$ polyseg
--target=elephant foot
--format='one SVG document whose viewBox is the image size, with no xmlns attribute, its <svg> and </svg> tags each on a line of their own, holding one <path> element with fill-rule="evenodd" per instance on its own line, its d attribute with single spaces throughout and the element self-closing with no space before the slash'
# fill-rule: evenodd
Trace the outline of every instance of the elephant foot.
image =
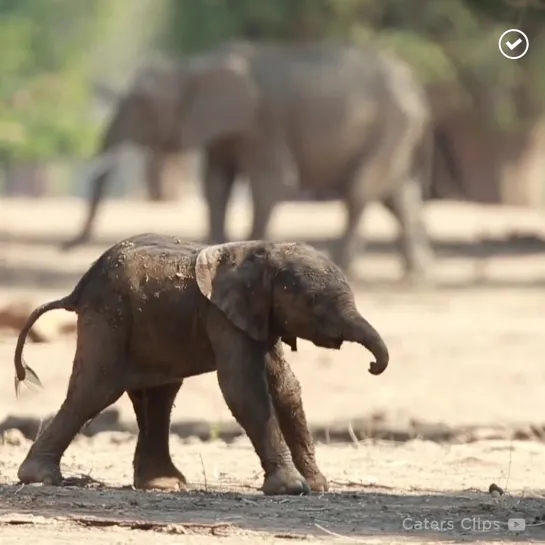
<svg viewBox="0 0 545 545">
<path fill-rule="evenodd" d="M 310 493 L 310 489 L 309 485 L 306 481 L 295 468 L 283 467 L 278 469 L 266 476 L 262 488 L 263 493 L 266 495 L 307 495 Z"/>
<path fill-rule="evenodd" d="M 63 484 L 63 478 L 60 469 L 59 463 L 49 458 L 34 456 L 36 457 L 29 456 L 24 461 L 19 468 L 17 475 L 20 482 L 24 484 L 41 483 L 45 485 L 60 486 Z"/>
<path fill-rule="evenodd" d="M 146 465 L 150 467 L 139 468 L 135 470 L 133 482 L 135 488 L 145 490 L 182 490 L 186 488 L 187 484 L 187 480 L 183 474 L 176 468 L 172 462 L 165 464 L 156 464 L 152 459 Z"/>
<path fill-rule="evenodd" d="M 406 286 L 416 289 L 432 288 L 435 283 L 434 280 L 427 270 L 419 269 L 414 270 L 409 270 L 405 272 L 402 281 Z"/>
<path fill-rule="evenodd" d="M 84 234 L 86 235 L 80 235 L 74 238 L 69 240 L 62 243 L 59 247 L 62 252 L 66 252 L 71 250 L 78 246 L 82 245 L 89 242 L 91 236 Z"/>
<path fill-rule="evenodd" d="M 138 489 L 145 490 L 179 491 L 185 489 L 187 484 L 185 480 L 175 477 L 166 477 L 142 478 L 134 478 L 134 487 Z"/>
<path fill-rule="evenodd" d="M 329 484 L 327 480 L 323 474 L 319 471 L 308 474 L 304 474 L 305 479 L 309 486 L 311 491 L 316 492 L 327 492 L 329 489 Z"/>
</svg>

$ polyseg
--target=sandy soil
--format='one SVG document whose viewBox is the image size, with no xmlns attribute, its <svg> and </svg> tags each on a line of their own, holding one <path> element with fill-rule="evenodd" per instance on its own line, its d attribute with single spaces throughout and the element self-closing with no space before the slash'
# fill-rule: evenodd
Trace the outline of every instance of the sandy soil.
<svg viewBox="0 0 545 545">
<path fill-rule="evenodd" d="M 97 481 L 75 488 L 23 487 L 16 485 L 16 472 L 40 421 L 58 409 L 64 395 L 74 349 L 73 335 L 26 346 L 26 358 L 42 379 L 44 390 L 23 392 L 17 401 L 13 392 L 13 332 L 0 332 L 0 447 L 0 530 L 3 544 L 35 538 L 50 544 L 92 539 L 102 543 L 185 542 L 189 543 L 282 542 L 286 539 L 373 543 L 522 540 L 545 540 L 545 501 L 545 418 L 542 414 L 545 371 L 543 366 L 542 311 L 545 301 L 545 246 L 537 241 L 522 239 L 516 244 L 501 239 L 511 231 L 545 233 L 545 217 L 537 211 L 482 208 L 443 203 L 429 206 L 427 219 L 438 250 L 434 289 L 412 291 L 398 282 L 399 262 L 389 246 L 396 227 L 379 206 L 371 209 L 360 230 L 369 235 L 369 252 L 359 256 L 354 287 L 360 309 L 385 337 L 392 354 L 391 366 L 381 378 L 366 373 L 369 355 L 356 346 L 344 346 L 340 352 L 321 350 L 305 342 L 289 357 L 302 384 L 307 416 L 319 440 L 318 458 L 324 472 L 332 482 L 332 493 L 301 498 L 265 498 L 258 492 L 262 477 L 257 459 L 244 436 L 233 439 L 239 433 L 222 399 L 214 375 L 197 377 L 186 382 L 175 407 L 172 441 L 173 456 L 193 485 L 189 493 L 143 493 L 130 489 L 135 425 L 131 407 L 125 396 L 116 405 L 117 414 L 79 436 L 62 460 L 65 475 L 86 474 Z M 110 202 L 101 215 L 94 244 L 69 254 L 59 253 L 55 244 L 74 233 L 83 217 L 80 201 L 0 201 L 0 305 L 26 298 L 36 304 L 68 292 L 91 261 L 114 240 L 142 231 L 174 233 L 194 240 L 202 235 L 204 212 L 199 199 L 189 197 L 182 203 L 152 205 L 141 202 Z M 323 240 L 338 233 L 343 220 L 336 204 L 310 205 L 284 205 L 272 219 L 275 239 L 305 239 L 321 247 Z M 241 238 L 249 223 L 243 201 L 230 209 L 233 236 Z M 520 535 L 507 529 L 508 518 L 523 517 L 529 525 Z M 43 318 L 54 325 L 74 320 L 68 313 L 56 312 Z M 492 481 L 508 491 L 496 498 L 487 492 Z M 197 440 L 194 435 L 231 438 L 230 442 Z"/>
</svg>

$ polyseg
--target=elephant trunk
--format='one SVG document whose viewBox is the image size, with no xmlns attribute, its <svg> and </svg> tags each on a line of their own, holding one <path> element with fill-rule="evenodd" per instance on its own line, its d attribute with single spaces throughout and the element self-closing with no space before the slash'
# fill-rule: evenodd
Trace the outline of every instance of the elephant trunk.
<svg viewBox="0 0 545 545">
<path fill-rule="evenodd" d="M 100 145 L 98 150 L 98 154 L 104 153 L 119 145 L 129 141 L 139 142 L 143 137 L 142 133 L 146 130 L 143 122 L 141 109 L 145 106 L 139 102 L 138 98 L 130 94 L 120 98 L 118 102 L 103 134 Z"/>
<path fill-rule="evenodd" d="M 380 335 L 370 323 L 354 308 L 349 314 L 346 322 L 344 334 L 346 340 L 360 344 L 369 350 L 374 355 L 376 360 L 370 363 L 369 372 L 374 375 L 379 375 L 387 368 L 389 361 L 389 352 L 385 342 Z"/>
<path fill-rule="evenodd" d="M 152 132 L 154 120 L 148 117 L 144 104 L 140 104 L 136 98 L 129 96 L 120 100 L 116 112 L 112 118 L 103 136 L 97 154 L 98 158 L 110 155 L 116 155 L 118 165 L 124 153 L 130 150 L 136 150 L 143 156 L 143 176 L 147 191 L 149 200 L 154 201 L 163 201 L 167 200 L 161 178 L 164 155 L 156 149 L 158 144 L 157 135 Z M 99 201 L 103 199 L 101 194 Z"/>
<path fill-rule="evenodd" d="M 119 164 L 121 154 L 123 150 L 125 124 L 124 119 L 125 115 L 124 110 L 122 114 L 116 112 L 111 120 L 101 141 L 98 149 L 94 156 L 87 166 L 87 170 L 82 181 L 83 185 L 91 185 L 88 201 L 88 209 L 85 221 L 78 235 L 62 244 L 61 248 L 66 251 L 71 250 L 89 240 L 96 217 L 101 203 L 104 198 L 111 171 Z"/>
</svg>

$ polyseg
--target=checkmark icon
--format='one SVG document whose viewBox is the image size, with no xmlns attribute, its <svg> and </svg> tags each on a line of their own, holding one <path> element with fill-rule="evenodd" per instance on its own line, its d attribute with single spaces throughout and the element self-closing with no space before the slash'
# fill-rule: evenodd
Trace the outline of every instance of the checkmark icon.
<svg viewBox="0 0 545 545">
<path fill-rule="evenodd" d="M 521 44 L 523 40 L 520 38 L 519 38 L 513 42 L 507 41 L 505 43 L 506 46 L 512 51 L 519 45 Z"/>
<path fill-rule="evenodd" d="M 498 40 L 498 47 L 501 54 L 504 57 L 511 60 L 516 60 L 525 56 L 529 49 L 530 44 L 527 35 L 521 30 L 515 28 L 511 28 L 504 31 L 500 36 Z"/>
</svg>

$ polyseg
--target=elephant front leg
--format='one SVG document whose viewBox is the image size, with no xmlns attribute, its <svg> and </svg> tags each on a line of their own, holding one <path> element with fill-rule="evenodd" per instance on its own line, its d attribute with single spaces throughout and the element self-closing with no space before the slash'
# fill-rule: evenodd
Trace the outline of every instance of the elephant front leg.
<svg viewBox="0 0 545 545">
<path fill-rule="evenodd" d="M 169 443 L 170 415 L 175 398 L 181 386 L 181 382 L 127 392 L 135 410 L 139 431 L 133 464 L 134 470 L 134 488 L 147 489 L 177 490 L 185 488 L 187 481 L 183 474 L 175 467 L 170 454 Z"/>
<path fill-rule="evenodd" d="M 210 244 L 226 242 L 227 238 L 226 233 L 226 221 L 228 204 L 232 191 L 236 176 L 236 170 L 235 166 L 226 160 L 222 161 L 217 160 L 210 152 L 206 157 L 204 171 L 204 195 L 208 210 L 208 241 Z"/>
<path fill-rule="evenodd" d="M 312 490 L 318 492 L 327 491 L 329 487 L 327 480 L 318 467 L 315 456 L 314 442 L 308 427 L 301 396 L 301 385 L 283 355 L 281 346 L 277 346 L 267 356 L 267 378 L 272 399 L 283 435 L 290 449 L 295 466 L 304 477 Z"/>
<path fill-rule="evenodd" d="M 271 125 L 266 128 L 258 141 L 254 141 L 243 153 L 243 165 L 249 179 L 251 192 L 253 213 L 252 227 L 248 237 L 252 240 L 266 240 L 268 228 L 276 204 L 284 200 L 295 193 L 300 184 L 298 167 L 291 150 L 286 142 L 281 117 L 272 116 L 273 120 Z"/>
<path fill-rule="evenodd" d="M 164 164 L 166 160 L 165 154 L 158 152 L 154 150 L 150 150 L 149 154 L 146 158 L 144 172 L 145 183 L 149 199 L 154 202 L 157 202 L 166 200 L 165 189 L 165 185 L 163 177 L 164 171 Z"/>
<path fill-rule="evenodd" d="M 254 178 L 250 180 L 253 212 L 252 227 L 248 237 L 249 240 L 265 240 L 267 236 L 267 231 L 276 201 L 273 191 L 270 180 L 258 179 Z"/>
<path fill-rule="evenodd" d="M 245 431 L 260 459 L 265 475 L 262 491 L 267 495 L 288 494 L 294 495 L 308 494 L 310 490 L 308 484 L 294 466 L 290 452 L 284 440 L 267 386 L 265 367 L 265 355 L 261 347 L 257 347 L 247 339 L 231 339 L 230 342 L 216 344 L 214 349 L 217 355 L 217 372 L 219 384 L 226 402 L 233 416 Z"/>
<path fill-rule="evenodd" d="M 346 210 L 346 221 L 344 230 L 339 239 L 333 242 L 331 252 L 331 256 L 333 260 L 346 274 L 350 274 L 350 269 L 353 256 L 357 249 L 358 236 L 358 228 L 361 217 L 365 209 L 366 201 L 357 191 L 350 191 L 344 201 L 344 205 Z"/>
<path fill-rule="evenodd" d="M 423 219 L 423 203 L 421 187 L 416 180 L 409 179 L 390 197 L 384 201 L 385 206 L 395 215 L 400 227 L 400 247 L 403 260 L 405 278 L 412 283 L 421 284 L 429 282 L 429 271 L 433 258 L 433 252 L 428 234 Z"/>
</svg>

